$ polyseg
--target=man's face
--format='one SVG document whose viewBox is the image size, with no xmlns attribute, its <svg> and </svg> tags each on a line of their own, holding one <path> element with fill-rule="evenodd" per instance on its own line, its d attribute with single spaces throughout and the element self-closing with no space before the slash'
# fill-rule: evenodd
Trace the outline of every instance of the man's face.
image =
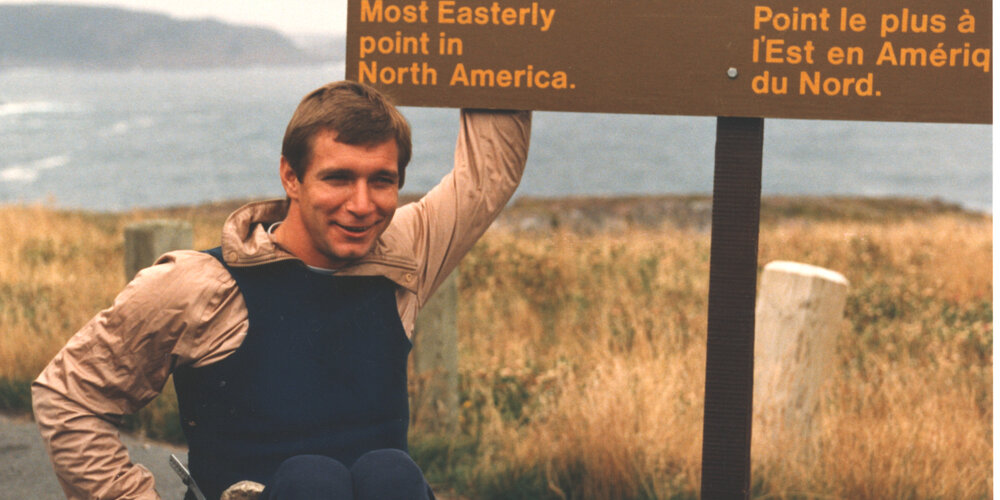
<svg viewBox="0 0 1000 500">
<path fill-rule="evenodd" d="M 282 181 L 293 206 L 289 209 L 289 217 L 297 220 L 286 220 L 287 230 L 291 230 L 293 252 L 306 263 L 317 267 L 337 268 L 366 255 L 372 248 L 377 239 L 389 225 L 398 203 L 398 155 L 396 143 L 391 140 L 373 146 L 351 145 L 336 142 L 336 131 L 319 131 L 313 139 L 312 159 L 300 181 L 294 174 L 286 161 L 282 159 L 281 171 Z"/>
</svg>

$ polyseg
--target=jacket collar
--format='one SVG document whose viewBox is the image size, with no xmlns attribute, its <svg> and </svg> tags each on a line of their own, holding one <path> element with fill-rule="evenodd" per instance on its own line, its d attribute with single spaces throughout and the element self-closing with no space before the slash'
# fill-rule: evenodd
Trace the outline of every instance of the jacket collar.
<svg viewBox="0 0 1000 500">
<path fill-rule="evenodd" d="M 282 261 L 299 259 L 276 243 L 267 230 L 271 224 L 284 220 L 287 213 L 288 205 L 286 199 L 276 199 L 249 203 L 230 214 L 223 226 L 221 245 L 224 259 L 228 265 L 235 267 L 247 267 Z M 337 270 L 336 275 L 379 275 L 384 276 L 416 294 L 417 288 L 416 272 L 419 267 L 413 258 L 389 247 L 381 236 L 370 253 L 357 261 Z"/>
</svg>

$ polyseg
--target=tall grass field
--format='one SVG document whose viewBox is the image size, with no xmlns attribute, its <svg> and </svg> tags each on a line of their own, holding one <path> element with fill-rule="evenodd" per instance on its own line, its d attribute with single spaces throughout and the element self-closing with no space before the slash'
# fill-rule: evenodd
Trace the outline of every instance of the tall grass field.
<svg viewBox="0 0 1000 500">
<path fill-rule="evenodd" d="M 699 492 L 710 242 L 710 229 L 683 216 L 664 216 L 656 224 L 624 216 L 611 225 L 578 227 L 559 218 L 560 203 L 528 200 L 509 208 L 504 222 L 490 230 L 460 266 L 458 312 L 460 413 L 458 433 L 441 434 L 426 430 L 415 414 L 410 450 L 433 484 L 471 499 L 651 499 L 696 498 Z M 992 217 L 932 202 L 852 199 L 764 199 L 758 261 L 792 260 L 840 271 L 850 282 L 845 315 L 813 428 L 820 452 L 792 459 L 778 443 L 754 435 L 752 496 L 756 498 L 919 499 L 984 499 L 993 497 L 992 402 Z M 122 229 L 131 222 L 168 216 L 192 222 L 197 249 L 218 245 L 220 226 L 232 204 L 109 214 L 62 211 L 40 206 L 0 205 L 4 244 L 0 246 L 0 408 L 30 412 L 28 384 L 80 326 L 111 301 L 124 284 Z M 126 419 L 127 429 L 161 439 L 181 440 L 171 386 L 139 415 Z M 610 200 L 588 200 L 584 205 L 612 209 Z"/>
</svg>

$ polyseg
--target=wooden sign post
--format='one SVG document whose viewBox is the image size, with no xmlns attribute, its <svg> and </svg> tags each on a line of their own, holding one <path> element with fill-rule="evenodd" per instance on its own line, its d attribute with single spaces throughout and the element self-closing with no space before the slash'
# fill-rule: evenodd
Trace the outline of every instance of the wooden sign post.
<svg viewBox="0 0 1000 500">
<path fill-rule="evenodd" d="M 702 498 L 747 498 L 750 486 L 750 444 L 752 411 L 754 310 L 764 118 L 992 123 L 992 3 L 988 0 L 887 0 L 883 1 L 701 0 L 694 2 L 672 0 L 349 0 L 346 77 L 380 87 L 402 105 L 718 116 L 713 208 L 702 483 Z"/>
<path fill-rule="evenodd" d="M 750 450 L 752 427 L 753 366 L 756 286 L 764 120 L 760 118 L 719 118 L 717 125 L 711 242 L 702 465 L 701 498 L 747 498 L 750 490 Z"/>
</svg>

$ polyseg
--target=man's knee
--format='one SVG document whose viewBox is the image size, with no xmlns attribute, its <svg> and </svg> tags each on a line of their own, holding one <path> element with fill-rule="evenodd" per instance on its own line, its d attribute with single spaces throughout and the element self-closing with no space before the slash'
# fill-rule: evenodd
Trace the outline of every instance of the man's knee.
<svg viewBox="0 0 1000 500">
<path fill-rule="evenodd" d="M 329 457 L 314 455 L 300 455 L 285 460 L 278 468 L 261 497 L 263 499 L 349 499 L 353 497 L 351 473 L 342 463 Z"/>
<path fill-rule="evenodd" d="M 361 456 L 351 468 L 356 499 L 403 500 L 422 500 L 430 498 L 430 491 L 422 472 L 415 462 L 405 452 L 395 449 L 382 449 L 369 452 Z"/>
</svg>

